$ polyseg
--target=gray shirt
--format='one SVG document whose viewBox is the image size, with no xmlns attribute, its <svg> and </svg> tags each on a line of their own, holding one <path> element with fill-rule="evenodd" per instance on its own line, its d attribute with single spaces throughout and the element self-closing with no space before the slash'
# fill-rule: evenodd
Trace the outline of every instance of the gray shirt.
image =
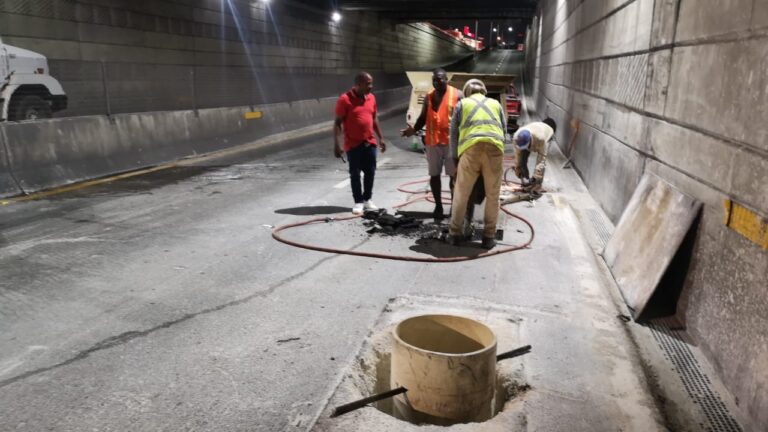
<svg viewBox="0 0 768 432">
<path fill-rule="evenodd" d="M 463 115 L 462 112 L 462 102 L 466 99 L 461 99 L 454 108 L 450 126 L 450 140 L 449 145 L 450 153 L 454 159 L 458 159 L 459 135 L 459 131 Z M 506 139 L 507 121 L 506 114 L 503 107 L 499 103 L 499 111 L 498 113 L 500 122 L 505 135 L 505 145 L 506 143 Z"/>
</svg>

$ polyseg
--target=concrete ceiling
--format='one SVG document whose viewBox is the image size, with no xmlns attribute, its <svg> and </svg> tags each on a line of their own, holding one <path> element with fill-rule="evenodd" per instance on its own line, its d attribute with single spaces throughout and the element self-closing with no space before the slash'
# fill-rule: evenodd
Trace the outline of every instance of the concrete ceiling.
<svg viewBox="0 0 768 432">
<path fill-rule="evenodd" d="M 337 7 L 342 11 L 367 11 L 376 12 L 390 19 L 397 21 L 419 21 L 465 19 L 506 19 L 521 18 L 525 19 L 533 17 L 538 0 L 444 0 L 440 1 L 428 0 L 380 0 L 376 1 L 364 0 L 336 0 Z"/>
</svg>

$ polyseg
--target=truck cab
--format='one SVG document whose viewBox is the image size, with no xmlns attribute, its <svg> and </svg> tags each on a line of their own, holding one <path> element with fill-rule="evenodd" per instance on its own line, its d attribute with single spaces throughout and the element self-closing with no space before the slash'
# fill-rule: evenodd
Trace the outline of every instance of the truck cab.
<svg viewBox="0 0 768 432">
<path fill-rule="evenodd" d="M 66 109 L 68 100 L 66 95 L 61 85 L 56 79 L 49 75 L 49 69 L 46 57 L 34 52 L 13 46 L 4 44 L 0 36 L 0 121 L 17 121 L 50 118 L 54 112 Z"/>
</svg>

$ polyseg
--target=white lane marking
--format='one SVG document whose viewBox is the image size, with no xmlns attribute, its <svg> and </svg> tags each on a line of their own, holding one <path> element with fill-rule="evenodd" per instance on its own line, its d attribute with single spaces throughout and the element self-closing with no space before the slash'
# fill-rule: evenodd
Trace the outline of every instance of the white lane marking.
<svg viewBox="0 0 768 432">
<path fill-rule="evenodd" d="M 348 178 L 333 186 L 333 188 L 337 189 L 341 189 L 347 187 L 350 183 L 350 179 Z M 391 158 L 382 158 L 384 159 L 380 159 L 377 163 L 377 168 L 391 161 Z"/>
<path fill-rule="evenodd" d="M 336 189 L 340 189 L 346 187 L 350 182 L 349 178 L 346 179 L 338 183 L 333 187 Z"/>
</svg>

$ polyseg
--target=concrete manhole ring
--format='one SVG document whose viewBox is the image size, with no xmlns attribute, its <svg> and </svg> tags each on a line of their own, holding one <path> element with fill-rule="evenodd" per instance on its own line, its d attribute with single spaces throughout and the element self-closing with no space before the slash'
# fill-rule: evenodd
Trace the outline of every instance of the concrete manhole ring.
<svg viewBox="0 0 768 432">
<path fill-rule="evenodd" d="M 404 399 L 389 398 L 336 418 L 328 418 L 334 407 L 375 394 L 391 390 L 394 383 L 392 374 L 393 332 L 401 322 L 428 316 L 452 316 L 474 320 L 491 330 L 496 337 L 488 344 L 499 345 L 499 353 L 525 344 L 520 339 L 520 328 L 524 320 L 500 308 L 496 311 L 489 310 L 488 305 L 475 300 L 457 299 L 431 299 L 422 304 L 413 297 L 401 297 L 390 302 L 353 362 L 345 372 L 344 377 L 312 430 L 321 431 L 355 431 L 376 430 L 423 431 L 431 428 L 457 430 L 489 430 L 488 428 L 503 430 L 520 430 L 524 428 L 523 399 L 530 388 L 525 379 L 523 358 L 518 358 L 497 362 L 492 378 L 492 397 L 488 402 L 489 413 L 466 423 L 436 420 L 427 416 L 418 416 L 411 418 L 402 414 Z M 494 362 L 496 350 L 492 350 Z"/>
</svg>

